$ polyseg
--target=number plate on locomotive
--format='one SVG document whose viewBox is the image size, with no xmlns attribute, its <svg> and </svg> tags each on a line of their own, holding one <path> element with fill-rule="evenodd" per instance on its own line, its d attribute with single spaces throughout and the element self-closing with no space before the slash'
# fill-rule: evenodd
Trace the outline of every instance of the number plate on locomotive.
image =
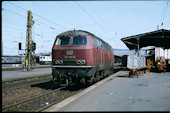
<svg viewBox="0 0 170 113">
<path fill-rule="evenodd" d="M 66 55 L 73 55 L 73 50 L 66 50 Z"/>
</svg>

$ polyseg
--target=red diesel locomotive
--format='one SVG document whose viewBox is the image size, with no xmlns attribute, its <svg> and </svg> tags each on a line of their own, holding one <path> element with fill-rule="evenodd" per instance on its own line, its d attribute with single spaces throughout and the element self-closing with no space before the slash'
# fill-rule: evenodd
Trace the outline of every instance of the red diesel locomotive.
<svg viewBox="0 0 170 113">
<path fill-rule="evenodd" d="M 53 80 L 54 84 L 57 84 L 62 86 L 64 85 L 68 85 L 72 83 L 77 83 L 79 82 L 85 84 L 89 84 L 98 81 L 102 78 L 107 76 L 108 75 L 113 72 L 114 66 L 114 54 L 110 45 L 101 39 L 90 33 L 86 31 L 80 30 L 72 30 L 60 34 L 56 37 L 52 50 L 52 70 Z"/>
</svg>

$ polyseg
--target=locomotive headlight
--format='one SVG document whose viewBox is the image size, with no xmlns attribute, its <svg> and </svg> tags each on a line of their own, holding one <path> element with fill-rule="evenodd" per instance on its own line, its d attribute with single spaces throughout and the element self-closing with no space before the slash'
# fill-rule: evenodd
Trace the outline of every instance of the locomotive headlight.
<svg viewBox="0 0 170 113">
<path fill-rule="evenodd" d="M 61 60 L 56 60 L 55 63 L 58 64 L 63 64 L 63 61 Z"/>
<path fill-rule="evenodd" d="M 84 60 L 82 60 L 81 63 L 84 64 L 87 62 Z"/>
<path fill-rule="evenodd" d="M 56 60 L 55 63 L 58 64 L 59 64 L 59 60 Z"/>
<path fill-rule="evenodd" d="M 60 64 L 63 64 L 63 62 L 64 61 L 60 60 Z"/>
<path fill-rule="evenodd" d="M 77 60 L 77 64 L 79 65 L 83 65 L 87 62 L 84 60 Z"/>
<path fill-rule="evenodd" d="M 81 60 L 77 60 L 77 64 L 80 65 L 81 65 Z"/>
</svg>

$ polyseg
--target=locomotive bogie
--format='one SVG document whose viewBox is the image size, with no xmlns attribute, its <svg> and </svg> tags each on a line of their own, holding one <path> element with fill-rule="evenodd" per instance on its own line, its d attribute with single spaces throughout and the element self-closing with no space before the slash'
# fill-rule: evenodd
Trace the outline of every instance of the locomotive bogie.
<svg viewBox="0 0 170 113">
<path fill-rule="evenodd" d="M 90 69 L 86 68 L 79 68 L 77 69 L 73 67 L 71 68 L 66 68 L 68 69 L 64 68 L 59 68 L 53 67 L 52 70 L 53 80 L 55 80 L 54 83 L 62 85 L 66 85 L 70 84 L 74 82 L 78 83 L 79 82 L 84 84 L 86 83 L 85 79 L 86 81 L 86 76 L 87 74 L 90 75 L 94 74 L 96 72 L 91 72 L 90 70 L 92 69 L 88 68 Z"/>
</svg>

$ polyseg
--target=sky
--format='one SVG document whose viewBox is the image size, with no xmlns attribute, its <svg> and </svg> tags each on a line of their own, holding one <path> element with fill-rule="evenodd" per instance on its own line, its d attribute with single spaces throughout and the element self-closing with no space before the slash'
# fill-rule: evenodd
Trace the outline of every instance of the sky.
<svg viewBox="0 0 170 113">
<path fill-rule="evenodd" d="M 32 13 L 34 23 L 32 27 L 32 40 L 36 43 L 36 47 L 35 54 L 43 53 L 47 53 L 52 51 L 52 47 L 55 39 L 57 35 L 63 32 L 70 30 L 84 30 L 92 33 L 103 40 L 111 45 L 113 49 L 128 49 L 125 44 L 121 40 L 121 38 L 148 32 L 154 31 L 158 29 L 165 29 L 170 30 L 170 0 L 163 0 L 143 1 L 145 0 L 137 1 L 127 1 L 129 0 L 118 1 L 112 0 L 114 1 L 5 1 L 1 2 L 2 9 L 1 10 L 2 26 L 1 24 L 2 32 L 2 55 L 17 55 L 26 51 L 24 50 L 18 50 L 18 43 L 21 42 L 22 44 L 22 49 L 25 49 L 26 38 L 27 20 L 27 14 L 29 9 Z"/>
</svg>

